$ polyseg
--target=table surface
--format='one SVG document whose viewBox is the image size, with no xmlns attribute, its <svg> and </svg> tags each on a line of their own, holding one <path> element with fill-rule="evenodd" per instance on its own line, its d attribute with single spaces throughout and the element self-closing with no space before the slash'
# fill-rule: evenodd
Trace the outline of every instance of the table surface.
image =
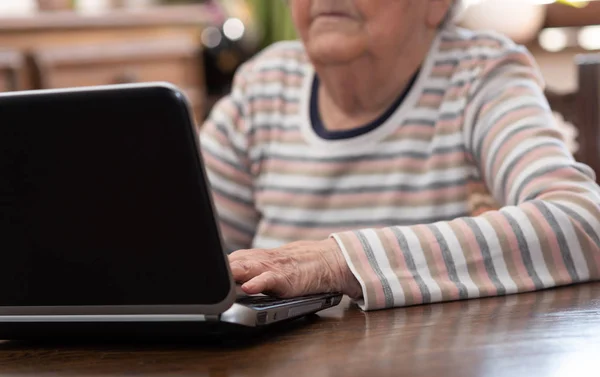
<svg viewBox="0 0 600 377">
<path fill-rule="evenodd" d="M 136 375 L 165 376 L 344 376 L 438 376 L 451 377 L 492 376 L 579 377 L 600 375 L 600 284 L 584 284 L 559 289 L 502 297 L 404 308 L 365 313 L 345 299 L 340 307 L 331 309 L 305 321 L 298 321 L 287 328 L 246 343 L 223 345 L 192 343 L 84 344 L 47 344 L 0 342 L 0 376 L 113 376 Z"/>
</svg>

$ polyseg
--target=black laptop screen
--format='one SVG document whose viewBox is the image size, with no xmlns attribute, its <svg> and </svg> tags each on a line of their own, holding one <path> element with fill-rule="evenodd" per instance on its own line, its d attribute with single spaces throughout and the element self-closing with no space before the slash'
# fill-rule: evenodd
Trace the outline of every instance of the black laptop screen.
<svg viewBox="0 0 600 377">
<path fill-rule="evenodd" d="M 228 277 L 207 190 L 203 184 L 201 169 L 187 112 L 175 92 L 159 87 L 149 88 L 0 98 L 0 306 L 143 305 L 205 305 L 222 301 L 229 290 Z"/>
</svg>

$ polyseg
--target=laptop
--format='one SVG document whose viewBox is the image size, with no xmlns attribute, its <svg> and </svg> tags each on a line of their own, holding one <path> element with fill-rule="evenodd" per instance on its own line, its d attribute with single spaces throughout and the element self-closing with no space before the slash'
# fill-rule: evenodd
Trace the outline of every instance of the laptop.
<svg viewBox="0 0 600 377">
<path fill-rule="evenodd" d="M 240 296 L 232 277 L 218 226 L 190 109 L 183 93 L 171 84 L 149 83 L 59 90 L 48 90 L 0 94 L 0 339 L 76 335 L 199 335 L 231 325 L 242 328 L 258 328 L 304 316 L 339 304 L 342 295 L 336 293 L 316 295 L 285 300 L 261 295 Z"/>
</svg>

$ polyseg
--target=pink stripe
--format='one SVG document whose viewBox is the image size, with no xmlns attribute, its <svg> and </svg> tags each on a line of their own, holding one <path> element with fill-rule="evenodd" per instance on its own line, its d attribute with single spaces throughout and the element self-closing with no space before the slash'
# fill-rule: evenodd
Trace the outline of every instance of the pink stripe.
<svg viewBox="0 0 600 377">
<path fill-rule="evenodd" d="M 223 222 L 220 222 L 219 225 L 221 231 L 223 235 L 224 240 L 226 244 L 232 242 L 228 240 L 233 240 L 234 243 L 244 245 L 244 247 L 250 247 L 252 242 L 252 238 L 245 234 L 230 226 Z"/>
<path fill-rule="evenodd" d="M 248 206 L 231 200 L 225 196 L 220 195 L 217 191 L 212 191 L 213 197 L 216 203 L 216 208 L 226 208 L 230 209 L 235 212 L 239 216 L 243 216 L 249 218 L 254 222 L 256 215 L 255 208 L 252 206 Z"/>
<path fill-rule="evenodd" d="M 535 178 L 528 183 L 527 185 L 523 187 L 521 197 L 525 197 L 533 190 L 540 187 L 544 188 L 542 192 L 538 194 L 537 199 L 542 200 L 544 196 L 550 193 L 560 191 L 564 192 L 573 190 L 574 186 L 570 179 L 573 175 L 573 168 L 569 167 L 565 167 L 548 174 Z M 522 198 L 517 198 L 518 202 L 522 201 Z"/>
<path fill-rule="evenodd" d="M 440 246 L 435 236 L 427 226 L 423 225 L 416 225 L 413 229 L 419 230 L 425 239 L 422 241 L 426 242 L 431 250 L 431 254 L 438 271 L 438 284 L 442 290 L 449 294 L 452 299 L 460 299 L 458 288 L 455 283 L 451 281 L 443 258 Z"/>
<path fill-rule="evenodd" d="M 227 146 L 231 144 L 231 142 L 227 137 L 226 135 L 216 129 L 216 125 L 215 127 L 213 123 L 207 123 L 204 127 L 205 132 L 210 136 L 208 137 L 214 138 L 220 146 Z"/>
<path fill-rule="evenodd" d="M 576 229 L 577 234 L 584 236 L 588 243 L 594 251 L 590 250 L 588 255 L 591 256 L 594 261 L 596 269 L 600 268 L 600 249 L 593 240 L 587 233 L 580 222 L 575 219 L 571 219 L 571 222 Z M 590 267 L 591 270 L 591 266 Z"/>
<path fill-rule="evenodd" d="M 303 171 L 333 172 L 335 173 L 341 170 L 346 171 L 350 165 L 353 171 L 360 171 L 361 169 L 367 171 L 375 171 L 387 169 L 391 170 L 395 167 L 400 167 L 407 170 L 410 169 L 418 170 L 428 166 L 443 165 L 458 165 L 466 160 L 465 152 L 460 151 L 444 154 L 437 154 L 427 159 L 422 160 L 404 156 L 377 161 L 363 161 L 356 163 L 341 162 L 307 161 L 289 161 L 277 159 L 270 157 L 268 161 L 271 167 L 284 171 L 305 172 Z M 402 172 L 402 169 L 397 170 Z"/>
<path fill-rule="evenodd" d="M 452 87 L 447 90 L 446 95 L 447 96 L 450 98 L 452 98 L 464 96 L 468 89 L 463 86 L 458 86 L 456 87 Z"/>
<path fill-rule="evenodd" d="M 422 293 L 419 288 L 414 277 L 410 271 L 408 267 L 403 253 L 394 234 L 389 227 L 382 230 L 382 231 L 392 249 L 391 251 L 396 255 L 396 261 L 398 262 L 398 266 L 400 270 L 399 279 L 406 283 L 412 293 L 414 300 L 415 301 L 411 303 L 407 302 L 404 304 L 418 304 L 423 303 L 423 298 Z M 408 249 L 406 252 L 410 252 Z M 406 272 L 404 274 L 401 272 Z"/>
<path fill-rule="evenodd" d="M 277 111 L 277 115 L 282 113 L 285 115 L 296 113 L 298 112 L 298 104 L 285 102 L 282 100 L 257 100 L 251 103 L 251 107 L 250 112 L 262 112 Z"/>
<path fill-rule="evenodd" d="M 480 73 L 481 77 L 486 76 L 497 68 L 499 64 L 505 64 L 513 62 L 522 64 L 524 67 L 537 66 L 529 54 L 525 54 L 519 51 L 515 51 L 508 55 L 502 55 L 495 58 L 485 60 L 485 64 L 483 66 L 486 68 Z M 474 62 L 482 60 L 480 59 L 475 59 Z"/>
<path fill-rule="evenodd" d="M 433 94 L 427 93 L 429 94 L 423 94 L 419 99 L 419 103 L 425 102 L 429 103 L 433 102 L 434 103 L 439 103 L 444 97 L 443 95 Z"/>
<path fill-rule="evenodd" d="M 214 109 L 216 109 L 212 112 L 218 112 L 227 117 L 228 117 L 233 124 L 236 129 L 241 129 L 241 125 L 240 122 L 241 118 L 239 113 L 237 109 L 234 105 L 231 97 L 224 97 L 215 104 Z M 202 127 L 214 127 L 214 123 L 210 116 Z"/>
<path fill-rule="evenodd" d="M 460 115 L 455 116 L 451 118 L 449 118 L 439 119 L 436 124 L 437 126 L 442 128 L 451 127 L 458 125 L 462 126 L 464 123 L 464 117 L 461 112 Z"/>
<path fill-rule="evenodd" d="M 572 279 L 569 274 L 560 251 L 560 247 L 557 239 L 555 230 L 549 225 L 548 221 L 534 205 L 529 205 L 529 214 L 536 220 L 534 220 L 542 229 L 543 234 L 550 247 L 551 254 L 553 257 L 554 265 L 560 280 L 554 283 L 561 285 L 560 284 L 572 283 Z"/>
<path fill-rule="evenodd" d="M 454 223 L 460 228 L 467 243 L 469 249 L 472 253 L 478 255 L 474 265 L 478 276 L 483 285 L 480 289 L 483 288 L 487 291 L 488 295 L 497 295 L 498 293 L 497 289 L 490 278 L 485 267 L 484 261 L 485 259 L 474 234 L 469 226 L 463 220 L 458 220 Z"/>
<path fill-rule="evenodd" d="M 300 49 L 295 49 L 291 48 L 289 49 L 269 49 L 264 52 L 260 55 L 261 61 L 267 58 L 270 59 L 274 59 L 281 58 L 279 59 L 305 60 L 305 53 Z"/>
<path fill-rule="evenodd" d="M 433 68 L 432 67 L 431 74 L 433 76 L 444 76 L 446 75 L 454 72 L 456 68 L 452 65 L 440 65 Z"/>
<path fill-rule="evenodd" d="M 411 139 L 415 138 L 424 137 L 428 139 L 432 137 L 436 132 L 440 132 L 440 130 L 436 130 L 435 127 L 423 126 L 423 125 L 407 123 L 397 129 L 397 132 L 394 134 L 399 140 L 401 135 L 405 136 L 406 139 Z"/>
<path fill-rule="evenodd" d="M 279 83 L 283 82 L 287 85 L 296 86 L 300 86 L 303 82 L 304 78 L 300 75 L 292 74 L 279 70 L 269 70 L 264 72 L 256 72 L 254 79 L 261 82 L 262 84 L 270 82 L 275 82 Z"/>
<path fill-rule="evenodd" d="M 266 143 L 274 141 L 284 142 L 292 142 L 306 144 L 302 134 L 299 129 L 265 129 L 257 128 L 254 134 L 254 143 Z"/>
<path fill-rule="evenodd" d="M 516 179 L 522 174 L 523 170 L 532 163 L 544 157 L 555 155 L 556 157 L 557 153 L 550 153 L 557 150 L 553 147 L 545 147 L 543 148 L 538 148 L 533 151 L 529 151 L 514 167 L 508 174 L 509 175 L 506 187 L 512 187 Z M 573 168 L 569 168 L 570 171 Z"/>
<path fill-rule="evenodd" d="M 313 228 L 305 228 L 288 225 L 265 223 L 261 223 L 260 233 L 267 236 L 274 235 L 275 238 L 285 239 L 285 240 L 290 242 L 304 240 L 308 241 L 313 240 L 320 240 L 328 238 L 331 234 L 351 231 L 355 229 L 353 228 L 336 226 Z"/>
<path fill-rule="evenodd" d="M 530 291 L 535 289 L 535 285 L 524 264 L 516 235 L 512 228 L 504 216 L 500 213 L 496 213 L 489 216 L 496 220 L 500 224 L 501 228 L 504 232 L 506 239 L 510 246 L 513 261 L 517 270 L 518 275 L 521 279 L 524 286 L 525 290 Z"/>
<path fill-rule="evenodd" d="M 383 287 L 380 281 L 368 260 L 366 254 L 358 237 L 353 233 L 346 233 L 347 237 L 350 241 L 353 248 L 356 251 L 353 256 L 360 262 L 360 270 L 366 275 L 367 279 L 362 279 L 375 293 L 375 300 L 377 309 L 385 307 L 385 296 L 383 291 Z"/>
<path fill-rule="evenodd" d="M 447 41 L 440 43 L 440 50 L 464 49 L 467 48 L 472 49 L 474 46 L 479 47 L 495 47 L 500 50 L 503 46 L 497 40 L 491 39 L 479 39 L 476 41 L 469 39 L 464 39 L 466 40 Z"/>
<path fill-rule="evenodd" d="M 447 188 L 433 189 L 426 189 L 416 192 L 410 192 L 396 191 L 387 193 L 369 192 L 346 194 L 338 193 L 334 196 L 323 196 L 305 193 L 293 193 L 271 190 L 264 190 L 257 192 L 257 199 L 261 204 L 265 205 L 272 202 L 278 203 L 292 201 L 301 206 L 306 204 L 327 203 L 331 205 L 338 204 L 382 203 L 385 204 L 392 201 L 396 202 L 407 203 L 411 201 L 421 200 L 431 202 L 449 197 L 455 197 L 465 192 L 465 186 L 456 186 Z"/>
<path fill-rule="evenodd" d="M 245 185 L 252 185 L 252 179 L 245 174 L 239 171 L 232 166 L 217 159 L 208 153 L 204 153 L 203 158 L 208 168 L 228 177 L 233 178 L 237 183 Z"/>
<path fill-rule="evenodd" d="M 496 138 L 497 134 L 505 128 L 504 125 L 511 121 L 516 121 L 538 112 L 538 109 L 525 109 L 521 110 L 515 111 L 509 113 L 501 119 L 499 121 L 489 132 L 486 136 L 482 149 L 484 153 L 482 157 L 483 161 L 487 161 L 487 155 L 491 152 L 490 148 L 492 143 Z M 520 144 L 530 136 L 535 136 L 540 130 L 533 129 L 529 130 L 521 130 L 513 135 L 512 135 L 510 139 L 504 141 L 496 151 L 497 159 L 493 166 L 492 174 L 494 174 L 498 171 L 506 156 Z"/>
<path fill-rule="evenodd" d="M 503 90 L 503 95 L 510 95 L 510 97 L 515 98 L 512 96 L 519 96 L 532 93 L 531 89 L 530 89 L 526 87 L 510 87 Z M 498 105 L 498 100 L 494 101 L 491 101 L 487 103 L 484 104 L 481 108 L 481 113 L 486 113 L 489 109 L 494 107 Z"/>
</svg>

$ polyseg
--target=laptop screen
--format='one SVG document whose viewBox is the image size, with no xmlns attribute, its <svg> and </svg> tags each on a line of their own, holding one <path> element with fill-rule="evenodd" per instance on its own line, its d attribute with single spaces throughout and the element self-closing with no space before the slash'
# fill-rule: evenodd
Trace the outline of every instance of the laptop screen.
<svg viewBox="0 0 600 377">
<path fill-rule="evenodd" d="M 0 98 L 0 306 L 143 305 L 208 305 L 222 301 L 229 291 L 229 280 L 207 190 L 205 186 L 188 114 L 179 97 L 167 88 L 153 87 L 71 93 L 41 94 Z"/>
</svg>

